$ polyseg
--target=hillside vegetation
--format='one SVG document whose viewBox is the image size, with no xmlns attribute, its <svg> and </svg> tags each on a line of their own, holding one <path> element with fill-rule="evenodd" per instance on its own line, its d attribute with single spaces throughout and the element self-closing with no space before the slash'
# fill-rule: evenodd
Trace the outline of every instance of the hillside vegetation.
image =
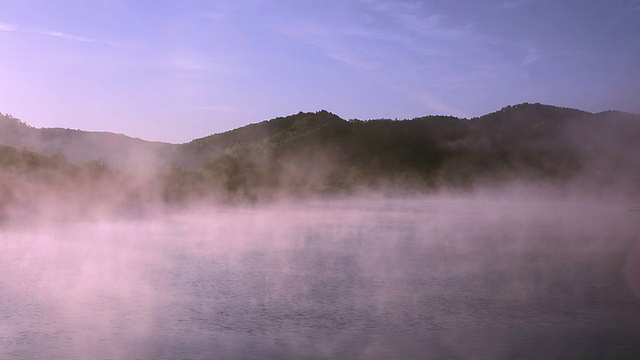
<svg viewBox="0 0 640 360">
<path fill-rule="evenodd" d="M 636 197 L 640 192 L 640 124 L 640 116 L 613 111 L 594 114 L 578 110 L 538 104 L 519 104 L 478 118 L 462 119 L 446 116 L 430 116 L 405 120 L 345 120 L 329 112 L 302 113 L 261 122 L 178 145 L 147 142 L 122 135 L 59 129 L 35 129 L 10 116 L 0 116 L 0 143 L 7 145 L 0 148 L 0 167 L 3 172 L 0 195 L 6 213 L 10 203 L 24 205 L 47 199 L 72 198 L 67 203 L 115 204 L 117 209 L 163 204 L 264 201 L 276 198 L 346 194 L 364 191 L 406 193 L 446 190 L 469 191 L 480 188 L 498 188 L 515 183 L 539 184 L 567 191 L 612 192 Z"/>
<path fill-rule="evenodd" d="M 214 189 L 218 197 L 261 198 L 284 192 L 290 195 L 351 192 L 365 189 L 381 191 L 436 191 L 442 189 L 469 190 L 478 187 L 499 187 L 516 181 L 557 186 L 578 186 L 590 191 L 638 191 L 640 183 L 639 156 L 640 116 L 612 111 L 598 114 L 538 104 L 522 104 L 503 108 L 497 112 L 469 120 L 445 116 L 431 116 L 398 121 L 384 119 L 363 121 L 357 119 L 346 121 L 326 111 L 303 113 L 275 119 L 195 140 L 179 147 L 173 169 L 165 179 L 165 197 L 172 201 L 189 195 L 191 188 Z"/>
</svg>

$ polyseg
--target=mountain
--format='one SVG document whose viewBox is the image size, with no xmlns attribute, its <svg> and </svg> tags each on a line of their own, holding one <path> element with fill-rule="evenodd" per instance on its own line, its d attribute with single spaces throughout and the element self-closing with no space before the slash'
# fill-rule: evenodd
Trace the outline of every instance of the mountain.
<svg viewBox="0 0 640 360">
<path fill-rule="evenodd" d="M 633 196 L 640 194 L 640 115 L 611 111 L 596 113 L 539 104 L 523 103 L 472 119 L 461 119 L 449 116 L 429 116 L 405 120 L 346 120 L 327 111 L 295 114 L 249 125 L 223 133 L 211 135 L 178 145 L 149 142 L 120 135 L 60 129 L 35 129 L 9 116 L 0 116 L 0 143 L 51 156 L 55 155 L 77 166 L 92 160 L 93 170 L 82 168 L 81 173 L 96 173 L 95 168 L 107 167 L 103 177 L 118 183 L 125 198 L 179 204 L 194 201 L 257 201 L 283 196 L 301 196 L 350 193 L 356 191 L 436 191 L 441 189 L 468 190 L 501 187 L 516 183 L 550 186 L 564 191 L 611 192 Z"/>
<path fill-rule="evenodd" d="M 0 144 L 21 148 L 47 155 L 63 155 L 70 161 L 76 163 L 82 163 L 94 160 L 100 161 L 107 165 L 132 171 L 157 167 L 162 165 L 162 159 L 170 157 L 176 146 L 172 144 L 157 142 L 151 142 L 118 134 L 103 132 L 94 132 L 57 128 L 35 128 L 9 115 L 0 114 Z"/>
<path fill-rule="evenodd" d="M 326 111 L 314 113 L 300 113 L 267 121 L 199 139 L 179 146 L 175 164 L 183 164 L 184 168 L 201 170 L 176 176 L 190 186 L 198 182 L 217 184 L 227 193 L 236 193 L 260 198 L 262 190 L 285 189 L 298 191 L 329 192 L 363 186 L 379 188 L 390 185 L 407 188 L 435 189 L 448 187 L 463 188 L 500 184 L 516 180 L 530 182 L 563 183 L 578 180 L 595 188 L 615 183 L 637 188 L 640 184 L 639 157 L 640 116 L 613 111 L 594 114 L 584 111 L 539 104 L 525 104 L 506 107 L 496 112 L 468 120 L 444 116 L 431 116 L 398 121 L 384 119 L 367 121 L 342 119 Z"/>
</svg>

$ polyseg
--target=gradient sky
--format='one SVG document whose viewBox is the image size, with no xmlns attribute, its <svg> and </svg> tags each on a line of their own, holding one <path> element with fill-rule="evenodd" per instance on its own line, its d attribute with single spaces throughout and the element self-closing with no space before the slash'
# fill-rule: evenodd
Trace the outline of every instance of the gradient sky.
<svg viewBox="0 0 640 360">
<path fill-rule="evenodd" d="M 269 1 L 247 0 L 222 1 L 114 0 L 0 0 L 0 112 L 11 114 L 36 127 L 57 127 L 122 133 L 139 138 L 179 143 L 279 116 L 325 109 L 346 119 L 405 118 L 436 114 L 472 117 L 495 111 L 506 105 L 532 101 L 596 112 L 612 109 L 640 113 L 640 0 L 473 0 L 391 1 L 375 0 Z"/>
</svg>

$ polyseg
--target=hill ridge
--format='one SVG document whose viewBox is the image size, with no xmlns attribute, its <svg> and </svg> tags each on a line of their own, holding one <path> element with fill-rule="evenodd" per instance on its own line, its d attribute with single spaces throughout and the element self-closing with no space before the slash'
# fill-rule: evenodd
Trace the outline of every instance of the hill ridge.
<svg viewBox="0 0 640 360">
<path fill-rule="evenodd" d="M 481 188 L 500 188 L 515 183 L 535 184 L 565 191 L 615 192 L 629 196 L 640 196 L 640 142 L 640 115 L 609 111 L 595 114 L 579 110 L 539 104 L 523 103 L 472 119 L 433 115 L 408 119 L 346 120 L 326 110 L 299 113 L 267 120 L 180 144 L 154 143 L 121 135 L 56 129 L 35 129 L 7 115 L 0 123 L 0 144 L 12 146 L 18 149 L 0 148 L 0 201 L 5 196 L 10 203 L 17 192 L 26 205 L 37 192 L 27 185 L 36 180 L 55 193 L 64 194 L 76 188 L 84 188 L 100 194 L 109 194 L 109 189 L 116 188 L 119 206 L 130 206 L 131 202 L 158 202 L 172 204 L 219 201 L 225 202 L 269 200 L 281 196 L 297 197 L 370 191 L 431 192 L 442 190 L 465 191 Z M 108 197 L 83 194 L 89 199 L 108 201 Z"/>
</svg>

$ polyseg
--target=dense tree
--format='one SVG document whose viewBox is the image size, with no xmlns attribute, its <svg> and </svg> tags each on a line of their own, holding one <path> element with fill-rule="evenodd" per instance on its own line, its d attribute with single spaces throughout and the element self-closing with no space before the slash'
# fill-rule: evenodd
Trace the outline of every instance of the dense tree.
<svg viewBox="0 0 640 360">
<path fill-rule="evenodd" d="M 120 144 L 135 144 L 137 162 L 131 160 L 133 153 L 117 151 L 85 161 L 69 160 L 64 146 L 52 147 L 61 151 L 43 155 L 26 148 L 0 147 L 0 199 L 6 211 L 10 203 L 27 204 L 48 196 L 54 198 L 80 193 L 71 199 L 114 202 L 126 207 L 136 203 L 160 201 L 172 204 L 249 201 L 256 201 L 281 196 L 299 196 L 348 193 L 364 189 L 379 191 L 385 189 L 431 191 L 446 188 L 467 190 L 480 186 L 500 186 L 515 181 L 557 185 L 579 182 L 595 189 L 621 188 L 630 193 L 640 193 L 640 142 L 640 116 L 612 111 L 596 114 L 573 109 L 525 103 L 469 120 L 446 116 L 430 116 L 405 120 L 345 120 L 329 112 L 299 113 L 262 122 L 172 147 L 122 140 L 121 136 L 93 136 L 89 142 L 73 140 L 86 153 L 92 153 L 93 141 L 101 142 L 99 154 Z M 34 129 L 14 118 L 2 115 L 0 119 L 0 139 L 24 139 L 28 146 Z M 86 136 L 85 132 L 44 132 L 36 136 L 47 144 L 64 144 L 58 139 Z"/>
</svg>

